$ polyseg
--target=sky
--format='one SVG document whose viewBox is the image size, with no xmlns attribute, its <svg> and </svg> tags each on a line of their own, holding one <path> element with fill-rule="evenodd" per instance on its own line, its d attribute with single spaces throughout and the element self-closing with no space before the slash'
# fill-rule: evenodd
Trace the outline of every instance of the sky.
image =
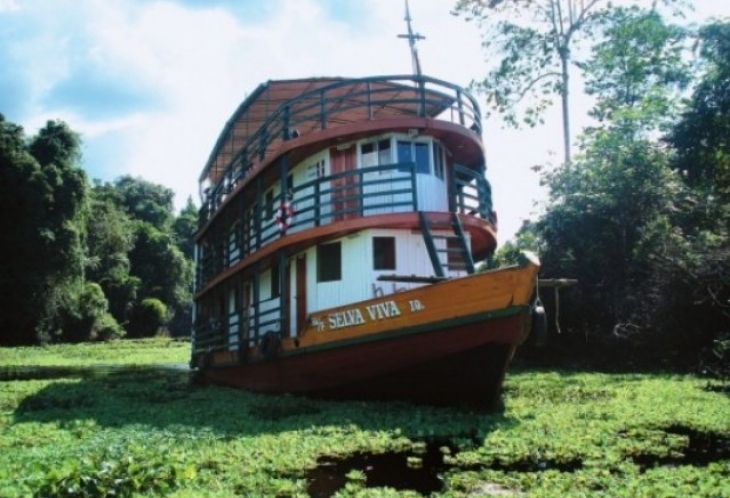
<svg viewBox="0 0 730 498">
<path fill-rule="evenodd" d="M 198 177 L 224 124 L 249 93 L 266 80 L 328 76 L 354 77 L 412 73 L 408 42 L 396 36 L 406 32 L 403 0 L 0 0 L 0 113 L 32 135 L 50 119 L 63 120 L 84 139 L 82 166 L 91 178 L 110 182 L 123 175 L 137 176 L 173 189 L 177 208 L 182 207 L 190 195 L 199 206 Z M 556 106 L 546 116 L 546 124 L 532 129 L 509 130 L 496 116 L 485 121 L 483 137 L 487 154 L 488 176 L 500 222 L 500 241 L 509 240 L 524 220 L 535 216 L 535 203 L 545 198 L 534 165 L 556 165 L 562 158 L 560 120 Z M 414 30 L 426 37 L 417 45 L 424 74 L 464 86 L 486 74 L 490 66 L 482 51 L 479 26 L 449 14 L 456 0 L 409 0 Z M 696 20 L 730 14 L 730 0 L 693 0 Z M 586 109 L 579 102 L 572 110 L 579 122 Z"/>
</svg>

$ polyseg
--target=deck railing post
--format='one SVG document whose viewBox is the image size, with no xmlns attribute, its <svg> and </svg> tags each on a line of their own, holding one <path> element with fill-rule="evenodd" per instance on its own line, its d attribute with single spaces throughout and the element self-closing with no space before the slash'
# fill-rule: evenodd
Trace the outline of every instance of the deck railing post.
<svg viewBox="0 0 730 498">
<path fill-rule="evenodd" d="M 410 167 L 410 174 L 412 194 L 413 210 L 418 212 L 418 200 L 417 185 L 416 168 L 415 163 L 412 163 Z"/>
<path fill-rule="evenodd" d="M 320 226 L 321 220 L 321 189 L 320 187 L 323 180 L 319 179 L 314 183 L 314 197 L 313 195 L 314 207 L 313 213 L 314 219 L 314 226 Z"/>
<path fill-rule="evenodd" d="M 261 247 L 262 235 L 263 192 L 263 179 L 261 175 L 256 177 L 256 190 L 255 211 L 254 230 L 256 234 L 256 240 L 254 250 L 257 250 Z"/>
<path fill-rule="evenodd" d="M 465 126 L 464 108 L 463 107 L 462 93 L 460 89 L 458 90 L 457 91 L 457 103 L 458 107 L 459 121 L 460 125 Z"/>
<path fill-rule="evenodd" d="M 253 277 L 252 302 L 254 319 L 254 324 L 253 324 L 255 333 L 254 336 L 255 342 L 258 343 L 260 337 L 259 330 L 260 292 L 260 262 L 256 262 L 255 265 Z"/>
</svg>

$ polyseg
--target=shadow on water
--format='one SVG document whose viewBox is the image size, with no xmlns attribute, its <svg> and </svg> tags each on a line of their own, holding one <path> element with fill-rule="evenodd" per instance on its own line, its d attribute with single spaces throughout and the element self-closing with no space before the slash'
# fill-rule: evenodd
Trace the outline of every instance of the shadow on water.
<svg viewBox="0 0 730 498">
<path fill-rule="evenodd" d="M 156 369 L 162 371 L 175 370 L 191 374 L 186 364 L 174 364 L 175 365 L 143 366 L 103 365 L 81 366 L 35 366 L 24 365 L 0 366 L 0 382 L 35 380 L 41 380 L 69 378 L 90 378 L 104 376 L 115 373 L 138 372 Z"/>
<path fill-rule="evenodd" d="M 456 455 L 459 449 L 448 440 L 428 442 L 423 452 L 391 452 L 380 454 L 356 454 L 341 458 L 321 457 L 318 461 L 318 466 L 308 472 L 308 493 L 313 498 L 331 498 L 351 480 L 358 481 L 358 474 L 352 475 L 353 471 L 357 472 L 362 478 L 359 485 L 370 488 L 388 487 L 400 490 L 413 490 L 425 496 L 444 490 L 444 474 L 453 469 L 460 470 L 481 470 L 490 469 L 505 472 L 542 472 L 548 470 L 563 472 L 573 472 L 582 468 L 583 464 L 579 458 L 563 462 L 557 462 L 546 459 L 538 461 L 531 460 L 517 461 L 510 464 L 473 465 L 466 468 L 446 463 L 445 455 Z M 512 494 L 506 489 L 501 489 L 503 495 Z"/>
<path fill-rule="evenodd" d="M 680 425 L 673 425 L 666 428 L 661 431 L 668 435 L 680 436 L 686 439 L 686 443 L 684 447 L 670 455 L 655 455 L 647 453 L 632 455 L 632 459 L 642 472 L 655 467 L 689 465 L 698 467 L 705 466 L 718 461 L 730 460 L 730 435 L 711 432 L 704 432 Z"/>
<path fill-rule="evenodd" d="M 426 495 L 444 489 L 441 474 L 450 468 L 444 461 L 443 449 L 447 448 L 449 453 L 454 451 L 453 445 L 436 442 L 426 445 L 426 450 L 423 454 L 396 452 L 377 454 L 358 453 L 341 459 L 322 457 L 318 460 L 318 466 L 307 473 L 309 495 L 314 498 L 328 498 L 344 487 L 348 481 L 348 475 L 353 471 L 359 471 L 364 479 L 366 487 L 389 487 L 400 490 L 410 490 Z"/>
<path fill-rule="evenodd" d="M 0 382 L 42 379 L 52 381 L 19 401 L 14 411 L 14 422 L 37 421 L 72 422 L 78 420 L 92 420 L 104 427 L 118 427 L 131 424 L 143 424 L 159 428 L 186 426 L 202 428 L 230 436 L 276 432 L 336 424 L 353 424 L 364 430 L 392 430 L 400 428 L 405 417 L 415 412 L 445 426 L 458 419 L 467 433 L 453 434 L 454 438 L 469 439 L 482 437 L 495 428 L 509 426 L 517 422 L 505 417 L 500 408 L 488 413 L 455 408 L 441 408 L 397 402 L 359 401 L 330 401 L 299 396 L 263 394 L 208 384 L 197 372 L 180 365 L 162 365 L 147 367 L 16 367 L 0 369 Z"/>
</svg>

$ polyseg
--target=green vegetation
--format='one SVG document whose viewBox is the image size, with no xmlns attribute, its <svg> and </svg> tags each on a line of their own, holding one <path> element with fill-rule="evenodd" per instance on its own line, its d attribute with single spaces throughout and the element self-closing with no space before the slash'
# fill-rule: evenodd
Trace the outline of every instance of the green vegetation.
<svg viewBox="0 0 730 498">
<path fill-rule="evenodd" d="M 507 377 L 502 410 L 487 414 L 455 409 L 372 402 L 333 402 L 289 396 L 264 395 L 195 383 L 184 370 L 157 368 L 162 361 L 183 362 L 187 357 L 186 343 L 148 340 L 0 350 L 0 364 L 7 365 L 25 359 L 24 363 L 90 365 L 118 358 L 118 364 L 153 365 L 83 377 L 0 382 L 0 496 L 131 497 L 333 496 L 309 487 L 319 460 L 394 453 L 407 455 L 408 466 L 417 468 L 426 461 L 426 446 L 438 448 L 443 460 L 443 486 L 431 496 L 454 497 L 489 496 L 489 492 L 503 496 L 546 497 L 730 497 L 730 399 L 727 386 L 692 377 L 667 374 L 611 374 L 515 369 Z M 343 484 L 334 496 L 422 496 L 393 482 L 389 489 L 369 487 L 367 467 L 343 469 Z"/>
<path fill-rule="evenodd" d="M 548 356 L 569 348 L 575 358 L 582 358 L 591 344 L 600 344 L 613 361 L 625 361 L 627 350 L 635 362 L 682 365 L 720 373 L 729 371 L 726 343 L 730 334 L 730 173 L 730 64 L 730 22 L 717 20 L 699 27 L 688 24 L 682 15 L 689 6 L 680 0 L 668 0 L 625 6 L 604 0 L 546 0 L 542 2 L 456 0 L 454 12 L 479 23 L 489 61 L 495 61 L 483 80 L 475 80 L 472 85 L 486 97 L 487 108 L 499 112 L 510 124 L 540 125 L 546 106 L 560 96 L 565 144 L 564 162 L 534 166 L 548 194 L 540 216 L 526 222 L 515 240 L 502 246 L 495 259 L 501 263 L 513 261 L 521 248 L 537 251 L 542 259 L 541 277 L 577 279 L 578 285 L 560 294 L 561 335 L 553 330 Z M 580 72 L 582 91 L 593 98 L 585 113 L 593 120 L 575 138 L 569 129 L 570 74 Z M 551 298 L 544 301 L 551 316 L 558 313 Z"/>
<path fill-rule="evenodd" d="M 106 343 L 59 344 L 40 347 L 30 347 L 0 348 L 0 369 L 18 366 L 43 366 L 88 367 L 98 365 L 144 365 L 177 364 L 188 363 L 190 352 L 190 345 L 188 341 L 173 340 L 166 338 L 153 338 L 149 339 L 124 341 L 113 341 Z"/>
<path fill-rule="evenodd" d="M 97 182 L 91 185 L 80 165 L 81 139 L 64 122 L 50 121 L 33 137 L 26 137 L 21 127 L 9 122 L 0 113 L 0 183 L 4 186 L 0 198 L 0 228 L 7 242 L 0 247 L 0 290 L 7 312 L 0 315 L 0 345 L 28 345 L 51 342 L 77 342 L 118 338 L 128 332 L 137 337 L 155 335 L 164 324 L 173 335 L 188 335 L 191 320 L 192 245 L 196 209 L 190 200 L 178 217 L 173 214 L 173 191 L 141 179 L 124 176 L 109 184 Z M 164 321 L 151 315 L 151 304 L 159 311 L 164 311 Z"/>
</svg>

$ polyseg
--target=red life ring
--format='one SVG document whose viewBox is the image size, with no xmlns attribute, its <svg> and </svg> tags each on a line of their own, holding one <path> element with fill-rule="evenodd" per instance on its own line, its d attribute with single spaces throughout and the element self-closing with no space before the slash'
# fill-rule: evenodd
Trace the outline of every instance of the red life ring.
<svg viewBox="0 0 730 498">
<path fill-rule="evenodd" d="M 282 233 L 286 232 L 286 231 L 292 223 L 294 214 L 292 205 L 290 201 L 286 200 L 281 202 L 281 203 L 275 214 L 275 221 L 279 229 Z"/>
</svg>

